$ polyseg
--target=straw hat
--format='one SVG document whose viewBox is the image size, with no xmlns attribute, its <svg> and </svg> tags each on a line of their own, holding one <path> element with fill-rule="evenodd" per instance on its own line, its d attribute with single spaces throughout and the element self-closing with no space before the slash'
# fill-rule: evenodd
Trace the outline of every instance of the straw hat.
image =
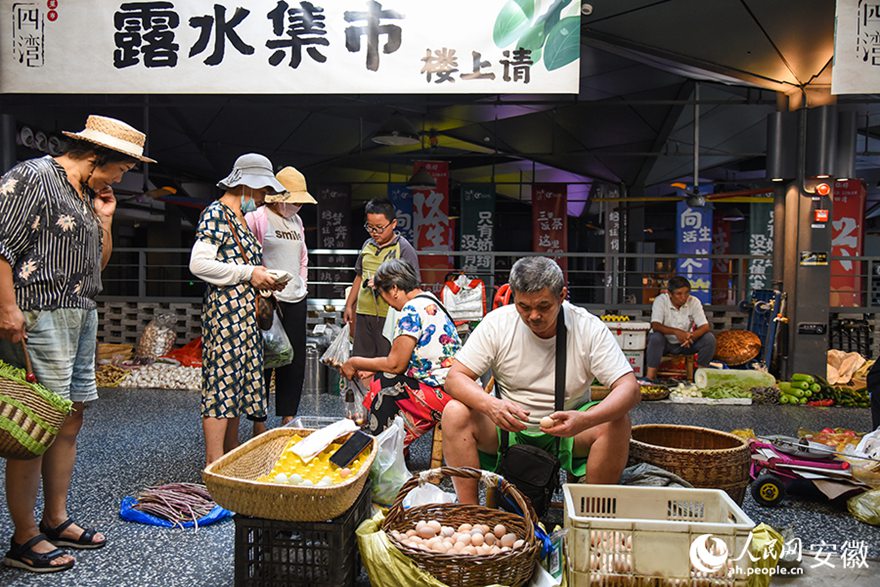
<svg viewBox="0 0 880 587">
<path fill-rule="evenodd" d="M 285 191 L 285 187 L 277 181 L 273 172 L 271 161 L 263 155 L 255 153 L 250 153 L 239 156 L 236 160 L 230 174 L 216 185 L 225 190 L 242 185 L 255 189 L 267 187 L 274 193 L 280 193 Z"/>
<path fill-rule="evenodd" d="M 316 200 L 307 190 L 307 186 L 305 178 L 302 173 L 293 167 L 287 166 L 277 173 L 276 178 L 286 190 L 282 193 L 266 197 L 266 203 L 272 203 L 311 204 L 317 204 Z"/>
<path fill-rule="evenodd" d="M 124 122 L 112 118 L 96 115 L 88 115 L 85 129 L 77 133 L 62 131 L 65 136 L 72 138 L 89 142 L 126 155 L 143 162 L 156 163 L 155 160 L 143 155 L 146 135 Z"/>
</svg>

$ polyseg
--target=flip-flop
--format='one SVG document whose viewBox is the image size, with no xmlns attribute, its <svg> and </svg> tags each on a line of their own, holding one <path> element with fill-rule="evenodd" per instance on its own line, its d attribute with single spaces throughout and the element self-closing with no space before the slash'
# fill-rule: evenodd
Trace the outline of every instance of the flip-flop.
<svg viewBox="0 0 880 587">
<path fill-rule="evenodd" d="M 25 570 L 36 573 L 48 573 L 64 571 L 74 567 L 75 561 L 59 565 L 52 565 L 51 562 L 64 554 L 61 550 L 57 549 L 44 553 L 35 552 L 31 548 L 40 542 L 48 540 L 46 535 L 40 533 L 20 546 L 12 540 L 10 549 L 6 554 L 3 562 L 6 566 Z"/>
<path fill-rule="evenodd" d="M 40 524 L 40 530 L 47 536 L 49 541 L 55 545 L 76 549 L 86 550 L 90 550 L 103 548 L 106 544 L 106 540 L 99 542 L 94 542 L 93 539 L 97 532 L 95 529 L 84 529 L 77 539 L 66 538 L 61 536 L 65 529 L 76 522 L 71 518 L 54 528 L 49 528 L 42 520 Z"/>
</svg>

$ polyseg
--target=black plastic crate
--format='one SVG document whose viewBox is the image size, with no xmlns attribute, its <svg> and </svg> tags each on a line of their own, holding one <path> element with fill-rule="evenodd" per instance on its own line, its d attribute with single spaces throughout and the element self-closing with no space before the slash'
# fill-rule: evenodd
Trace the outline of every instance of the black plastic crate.
<svg viewBox="0 0 880 587">
<path fill-rule="evenodd" d="M 235 572 L 234 583 L 236 587 L 260 587 L 293 586 L 330 587 L 352 586 L 360 573 L 360 560 L 355 533 L 357 526 L 371 514 L 370 484 L 369 480 L 351 509 L 337 518 L 324 522 L 286 522 L 235 515 Z"/>
<path fill-rule="evenodd" d="M 829 342 L 830 348 L 841 350 L 847 352 L 856 352 L 865 357 L 871 358 L 871 330 L 870 325 L 867 320 L 849 319 L 832 319 L 831 324 Z"/>
</svg>

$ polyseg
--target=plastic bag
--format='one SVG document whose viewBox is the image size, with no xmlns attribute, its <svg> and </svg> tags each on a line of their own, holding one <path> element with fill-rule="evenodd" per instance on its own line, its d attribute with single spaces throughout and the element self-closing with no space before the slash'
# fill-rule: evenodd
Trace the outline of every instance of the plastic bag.
<svg viewBox="0 0 880 587">
<path fill-rule="evenodd" d="M 441 293 L 441 300 L 449 313 L 455 321 L 468 321 L 481 320 L 485 313 L 486 301 L 485 285 L 482 280 L 470 278 L 462 273 L 454 279 L 445 283 Z"/>
<path fill-rule="evenodd" d="M 362 562 L 367 571 L 371 585 L 381 585 L 385 586 L 398 585 L 416 585 L 428 587 L 446 587 L 446 585 L 419 568 L 407 557 L 391 544 L 385 532 L 380 529 L 385 516 L 380 512 L 371 518 L 362 522 L 355 532 Z"/>
<path fill-rule="evenodd" d="M 176 322 L 176 314 L 169 312 L 158 313 L 146 326 L 138 341 L 136 352 L 136 358 L 142 358 L 155 359 L 166 354 L 172 350 L 176 337 L 176 333 L 173 328 Z"/>
<path fill-rule="evenodd" d="M 325 364 L 331 367 L 338 368 L 350 358 L 350 327 L 347 323 L 341 330 L 322 356 L 321 361 Z"/>
<path fill-rule="evenodd" d="M 456 494 L 444 491 L 439 487 L 431 483 L 426 483 L 411 490 L 403 500 L 403 505 L 404 509 L 408 509 L 412 507 L 431 504 L 437 504 L 454 503 L 456 499 Z"/>
<path fill-rule="evenodd" d="M 880 526 L 880 490 L 872 490 L 860 494 L 847 500 L 847 507 L 850 513 L 858 520 L 865 523 L 876 526 Z"/>
<path fill-rule="evenodd" d="M 269 330 L 261 330 L 264 345 L 263 360 L 263 365 L 264 369 L 272 369 L 284 366 L 290 364 L 293 359 L 293 350 L 292 345 L 284 329 L 281 321 L 277 313 L 275 312 L 272 325 Z"/>
<path fill-rule="evenodd" d="M 196 527 L 196 523 L 192 521 L 188 521 L 176 524 L 148 513 L 138 510 L 133 507 L 137 502 L 136 498 L 131 496 L 125 496 L 121 502 L 119 515 L 123 519 L 127 521 L 169 528 L 176 527 L 191 528 Z M 218 505 L 211 510 L 208 514 L 197 520 L 198 526 L 204 526 L 222 521 L 233 516 L 233 512 L 225 509 Z"/>
<path fill-rule="evenodd" d="M 394 501 L 403 485 L 410 479 L 411 475 L 406 465 L 403 452 L 405 433 L 403 417 L 397 415 L 389 426 L 376 437 L 377 454 L 371 467 L 370 474 L 372 485 L 373 501 L 382 505 L 390 506 Z"/>
</svg>

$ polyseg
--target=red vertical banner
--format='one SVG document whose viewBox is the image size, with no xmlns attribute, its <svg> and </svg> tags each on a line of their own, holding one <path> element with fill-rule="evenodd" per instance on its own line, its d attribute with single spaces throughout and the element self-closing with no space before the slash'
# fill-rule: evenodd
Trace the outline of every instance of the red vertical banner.
<svg viewBox="0 0 880 587">
<path fill-rule="evenodd" d="M 861 256 L 863 248 L 863 223 L 866 194 L 865 184 L 861 180 L 854 179 L 835 182 L 833 194 L 831 257 L 846 257 Z M 830 306 L 861 306 L 861 274 L 859 262 L 844 259 L 832 261 L 830 268 L 831 276 Z"/>
<path fill-rule="evenodd" d="M 533 250 L 537 252 L 545 252 L 551 255 L 567 252 L 567 184 L 554 183 L 534 184 L 532 196 L 533 236 Z M 564 257 L 557 260 L 563 270 L 567 270 L 567 261 Z"/>
<path fill-rule="evenodd" d="M 736 305 L 734 290 L 734 277 L 731 259 L 715 259 L 712 265 L 712 303 L 716 305 Z M 726 255 L 730 253 L 731 233 L 731 222 L 721 219 L 715 222 L 712 238 L 712 255 Z"/>
<path fill-rule="evenodd" d="M 413 174 L 423 169 L 435 179 L 436 188 L 413 190 L 413 219 L 415 240 L 413 244 L 417 251 L 449 251 L 453 249 L 453 228 L 449 218 L 449 164 L 444 161 L 415 161 L 413 169 Z M 419 255 L 422 282 L 438 293 L 442 287 L 445 276 L 453 266 L 450 257 L 438 255 Z"/>
</svg>

